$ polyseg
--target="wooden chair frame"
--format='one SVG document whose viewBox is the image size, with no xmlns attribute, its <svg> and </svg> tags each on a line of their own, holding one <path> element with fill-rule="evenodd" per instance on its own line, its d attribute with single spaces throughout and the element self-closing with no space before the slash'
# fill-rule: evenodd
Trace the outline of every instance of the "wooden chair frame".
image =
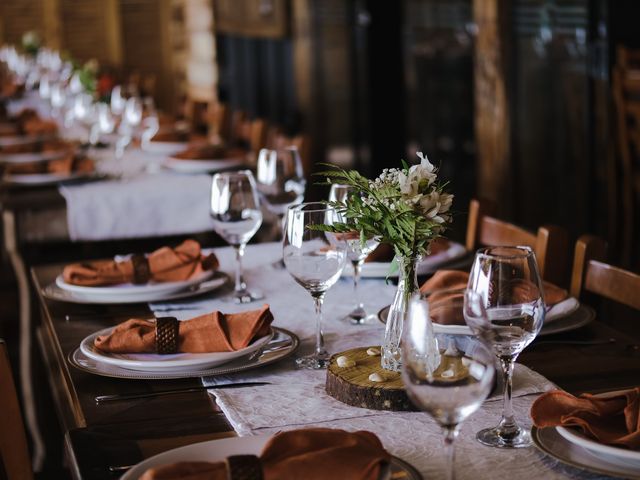
<svg viewBox="0 0 640 480">
<path fill-rule="evenodd" d="M 541 276 L 544 279 L 563 287 L 567 284 L 569 240 L 566 230 L 560 227 L 549 225 L 541 226 L 535 234 L 519 226 L 500 220 L 489 215 L 492 210 L 489 204 L 472 198 L 470 203 L 466 237 L 466 249 L 473 252 L 480 246 L 502 245 L 509 246 L 516 246 L 521 245 L 531 247 L 535 252 Z"/>
<path fill-rule="evenodd" d="M 576 242 L 570 292 L 573 297 L 580 298 L 585 291 L 590 292 L 640 311 L 640 275 L 608 264 L 603 261 L 606 257 L 606 243 L 600 238 L 590 235 L 583 235 Z"/>
<path fill-rule="evenodd" d="M 28 480 L 33 478 L 30 456 L 20 407 L 10 366 L 8 353 L 4 340 L 0 339 L 0 426 L 0 453 L 2 461 L 0 465 L 0 479 L 5 473 L 8 480 Z"/>
</svg>

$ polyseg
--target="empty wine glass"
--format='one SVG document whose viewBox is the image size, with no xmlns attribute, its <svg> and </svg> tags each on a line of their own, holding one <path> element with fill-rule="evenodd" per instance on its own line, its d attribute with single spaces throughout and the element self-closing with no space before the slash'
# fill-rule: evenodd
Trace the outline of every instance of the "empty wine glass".
<svg viewBox="0 0 640 480">
<path fill-rule="evenodd" d="M 125 102 L 125 106 L 119 128 L 117 129 L 120 136 L 116 143 L 116 158 L 122 159 L 124 152 L 129 144 L 130 144 L 134 134 L 135 128 L 141 123 L 142 119 L 143 106 L 141 100 L 137 97 L 130 97 Z"/>
<path fill-rule="evenodd" d="M 214 230 L 235 249 L 236 257 L 236 268 L 234 293 L 227 299 L 239 303 L 246 303 L 263 298 L 261 293 L 249 291 L 243 279 L 242 272 L 242 257 L 247 243 L 254 235 L 262 223 L 262 218 L 257 191 L 254 178 L 250 171 L 216 173 L 213 177 L 210 202 L 210 212 L 213 219 Z"/>
<path fill-rule="evenodd" d="M 112 89 L 110 100 L 110 105 L 111 111 L 116 117 L 120 117 L 123 113 L 126 105 L 126 98 L 122 94 L 122 88 L 119 84 Z"/>
<path fill-rule="evenodd" d="M 363 243 L 358 232 L 354 231 L 353 233 L 346 233 L 342 234 L 347 246 L 347 255 L 352 264 L 353 270 L 353 280 L 355 303 L 355 308 L 343 319 L 349 321 L 353 324 L 364 324 L 377 322 L 377 315 L 367 312 L 360 298 L 358 288 L 363 263 L 367 256 L 378 246 L 379 242 L 376 238 L 367 238 Z M 345 204 L 350 194 L 354 193 L 353 187 L 346 185 L 336 184 L 332 184 L 329 195 L 329 202 L 338 202 Z M 343 223 L 349 223 L 350 219 L 339 213 L 339 220 Z"/>
<path fill-rule="evenodd" d="M 532 342 L 542 327 L 545 314 L 542 285 L 534 253 L 530 247 L 491 247 L 479 250 L 476 254 L 469 278 L 468 288 L 478 293 L 481 297 L 487 312 L 487 318 L 470 317 L 465 319 L 472 331 L 488 345 L 499 359 L 503 371 L 504 383 L 504 406 L 501 420 L 496 427 L 483 430 L 477 434 L 477 440 L 486 445 L 505 448 L 517 448 L 532 445 L 529 431 L 519 426 L 514 417 L 512 407 L 512 375 L 515 361 L 523 349 Z"/>
<path fill-rule="evenodd" d="M 474 292 L 462 290 L 440 290 L 424 294 L 415 293 L 410 300 L 402 343 L 402 377 L 409 397 L 417 407 L 431 415 L 443 429 L 447 469 L 446 478 L 450 480 L 454 479 L 454 442 L 458 434 L 460 423 L 479 408 L 491 391 L 495 374 L 493 354 L 479 340 L 463 335 L 447 335 L 434 332 L 433 322 L 436 318 L 441 323 L 454 323 L 466 315 L 486 322 L 486 315 L 481 296 Z"/>
<path fill-rule="evenodd" d="M 296 359 L 297 366 L 303 368 L 318 369 L 327 367 L 330 355 L 325 348 L 322 331 L 322 304 L 326 292 L 340 277 L 346 258 L 346 244 L 337 238 L 336 234 L 316 229 L 322 225 L 331 225 L 336 219 L 336 210 L 323 203 L 305 203 L 289 207 L 286 216 L 283 246 L 283 260 L 286 268 L 295 280 L 311 294 L 315 303 L 316 319 L 316 346 L 314 354 Z"/>
<path fill-rule="evenodd" d="M 278 239 L 282 237 L 283 219 L 288 207 L 302 202 L 305 193 L 306 181 L 303 171 L 301 159 L 298 150 L 294 145 L 284 148 L 275 150 L 261 149 L 258 156 L 256 173 L 258 190 L 265 207 L 277 217 L 278 221 L 276 226 Z"/>
</svg>

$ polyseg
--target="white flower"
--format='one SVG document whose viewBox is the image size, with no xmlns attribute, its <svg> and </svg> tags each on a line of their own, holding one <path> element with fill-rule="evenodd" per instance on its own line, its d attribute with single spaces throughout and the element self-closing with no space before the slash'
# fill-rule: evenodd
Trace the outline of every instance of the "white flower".
<svg viewBox="0 0 640 480">
<path fill-rule="evenodd" d="M 421 152 L 416 152 L 422 163 L 409 167 L 408 175 L 399 171 L 397 179 L 401 193 L 406 196 L 413 197 L 421 193 L 425 193 L 428 188 L 434 183 L 437 177 L 434 166 L 429 161 L 427 157 Z"/>
<path fill-rule="evenodd" d="M 423 195 L 420 201 L 420 207 L 424 215 L 435 222 L 441 224 L 446 222 L 450 219 L 448 215 L 441 215 L 449 211 L 453 200 L 453 195 L 443 192 L 441 193 L 434 191 L 426 195 Z"/>
</svg>

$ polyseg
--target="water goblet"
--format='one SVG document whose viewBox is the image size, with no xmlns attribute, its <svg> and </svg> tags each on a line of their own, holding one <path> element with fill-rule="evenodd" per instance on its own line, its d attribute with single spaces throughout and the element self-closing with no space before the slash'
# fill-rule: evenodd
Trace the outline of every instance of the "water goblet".
<svg viewBox="0 0 640 480">
<path fill-rule="evenodd" d="M 242 258 L 246 245 L 256 232 L 262 223 L 262 216 L 254 177 L 250 171 L 240 171 L 218 173 L 213 176 L 210 201 L 210 213 L 213 219 L 214 230 L 235 249 L 236 257 L 235 287 L 233 293 L 226 299 L 237 303 L 248 303 L 263 298 L 261 293 L 249 291 L 242 275 Z"/>
<path fill-rule="evenodd" d="M 288 207 L 303 202 L 306 184 L 299 152 L 295 146 L 290 146 L 285 148 L 275 150 L 267 149 L 261 149 L 258 156 L 256 172 L 258 189 L 263 203 L 267 210 L 276 216 L 278 220 L 276 226 L 278 240 L 282 237 L 283 219 Z"/>
<path fill-rule="evenodd" d="M 475 338 L 463 335 L 448 335 L 434 332 L 433 321 L 452 323 L 466 316 L 477 318 L 481 321 L 487 321 L 480 294 L 466 290 L 438 290 L 427 293 L 415 293 L 410 300 L 402 343 L 402 377 L 409 397 L 416 406 L 431 415 L 443 429 L 447 469 L 445 479 L 454 480 L 454 441 L 458 435 L 460 423 L 478 409 L 491 392 L 495 375 L 494 357 L 487 347 Z"/>
<path fill-rule="evenodd" d="M 377 315 L 367 312 L 360 298 L 358 288 L 361 275 L 362 266 L 367 256 L 378 246 L 379 242 L 376 238 L 367 238 L 364 243 L 356 230 L 353 234 L 349 233 L 342 234 L 347 246 L 347 256 L 353 267 L 353 288 L 355 300 L 355 304 L 354 309 L 343 318 L 353 324 L 367 324 L 377 322 Z M 355 192 L 352 186 L 337 184 L 332 184 L 329 195 L 329 201 L 345 204 L 348 199 L 349 195 Z M 342 223 L 349 223 L 350 219 L 338 213 L 338 217 Z"/>
<path fill-rule="evenodd" d="M 534 253 L 530 247 L 510 247 L 490 247 L 479 250 L 476 254 L 469 278 L 468 288 L 478 293 L 481 297 L 487 312 L 486 319 L 476 317 L 464 318 L 473 332 L 489 346 L 497 357 L 503 370 L 504 386 L 504 406 L 501 420 L 497 426 L 480 431 L 476 438 L 485 445 L 504 448 L 517 448 L 531 446 L 531 438 L 528 430 L 518 425 L 515 419 L 512 408 L 512 375 L 515 361 L 524 348 L 532 342 L 542 327 L 545 315 L 542 284 Z"/>
<path fill-rule="evenodd" d="M 310 293 L 315 303 L 316 321 L 316 344 L 314 354 L 296 359 L 296 363 L 299 368 L 318 369 L 325 368 L 328 364 L 330 355 L 325 348 L 322 330 L 322 306 L 325 294 L 330 287 L 334 285 L 340 276 L 346 260 L 346 244 L 333 233 L 323 231 L 318 228 L 323 225 L 331 225 L 336 219 L 336 210 L 323 203 L 304 203 L 289 207 L 286 213 L 283 247 L 283 259 L 286 269 L 297 282 Z"/>
</svg>

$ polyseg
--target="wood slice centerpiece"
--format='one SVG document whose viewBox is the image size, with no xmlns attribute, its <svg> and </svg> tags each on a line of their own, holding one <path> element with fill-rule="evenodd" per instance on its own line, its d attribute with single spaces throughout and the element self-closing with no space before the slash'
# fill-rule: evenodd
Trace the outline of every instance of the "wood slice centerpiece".
<svg viewBox="0 0 640 480">
<path fill-rule="evenodd" d="M 326 388 L 327 393 L 338 400 L 351 406 L 380 410 L 407 411 L 417 411 L 408 398 L 400 373 L 383 369 L 380 363 L 380 355 L 370 355 L 366 353 L 369 348 L 381 349 L 378 345 L 374 347 L 360 347 L 335 354 L 331 357 L 327 371 Z M 337 360 L 341 355 L 356 363 L 351 367 L 339 367 Z M 369 380 L 370 375 L 376 373 L 383 379 L 379 383 Z"/>
</svg>

